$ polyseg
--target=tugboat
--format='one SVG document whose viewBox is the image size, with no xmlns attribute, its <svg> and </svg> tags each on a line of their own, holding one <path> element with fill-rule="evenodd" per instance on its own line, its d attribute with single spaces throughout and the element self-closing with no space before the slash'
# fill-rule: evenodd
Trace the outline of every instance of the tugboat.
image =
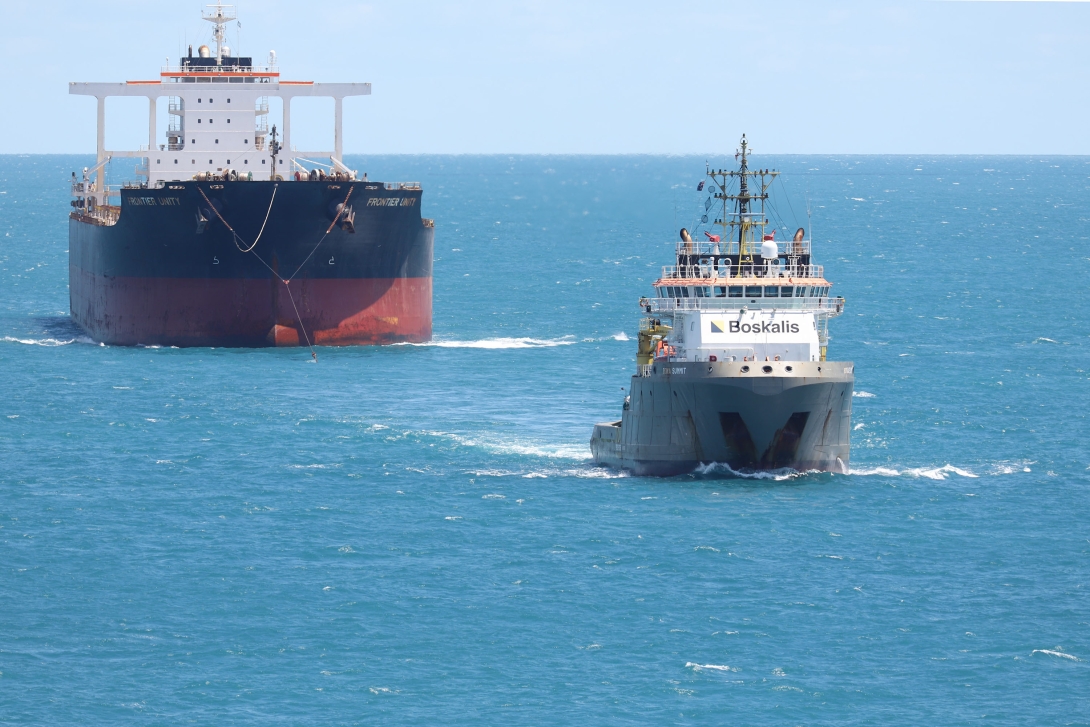
<svg viewBox="0 0 1090 727">
<path fill-rule="evenodd" d="M 73 210 L 69 217 L 71 317 L 97 341 L 117 345 L 232 346 L 236 347 L 369 344 L 427 341 L 432 334 L 432 273 L 434 222 L 421 216 L 422 189 L 418 183 L 381 183 L 348 168 L 343 162 L 342 99 L 371 93 L 370 83 L 320 83 L 282 80 L 274 51 L 263 66 L 230 51 L 224 29 L 237 18 L 233 7 L 216 3 L 202 17 L 213 24 L 214 49 L 203 45 L 160 71 L 159 79 L 118 83 L 71 83 L 69 93 L 98 98 L 97 165 L 72 178 Z M 105 99 L 114 95 L 149 99 L 149 145 L 133 151 L 111 151 L 105 147 Z M 291 100 L 302 97 L 334 98 L 334 149 L 302 152 L 291 144 Z M 107 187 L 105 176 L 109 161 L 135 158 L 137 181 Z M 157 138 L 156 101 L 166 97 L 170 123 L 163 139 Z M 268 123 L 270 96 L 283 99 L 282 133 Z"/>
<path fill-rule="evenodd" d="M 848 472 L 851 406 L 854 383 L 854 363 L 827 360 L 828 320 L 844 312 L 844 298 L 830 296 L 831 284 L 825 279 L 823 267 L 812 263 L 811 241 L 800 227 L 790 240 L 778 241 L 767 230 L 766 203 L 776 170 L 749 170 L 749 143 L 742 135 L 738 170 L 707 170 L 708 204 L 720 206 L 722 216 L 713 222 L 722 232 L 698 242 L 683 228 L 676 246 L 676 264 L 664 267 L 652 298 L 642 298 L 636 367 L 620 420 L 595 425 L 590 444 L 595 463 L 644 475 L 672 476 L 716 462 L 737 473 L 773 470 Z"/>
</svg>

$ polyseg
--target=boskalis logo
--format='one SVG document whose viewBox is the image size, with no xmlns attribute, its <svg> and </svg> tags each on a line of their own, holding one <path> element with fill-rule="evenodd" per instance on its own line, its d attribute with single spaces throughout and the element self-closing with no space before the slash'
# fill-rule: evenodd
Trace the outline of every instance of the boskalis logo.
<svg viewBox="0 0 1090 727">
<path fill-rule="evenodd" d="M 729 332 L 734 333 L 770 334 L 785 333 L 799 333 L 800 329 L 799 324 L 790 322 L 775 322 L 765 321 L 750 323 L 746 323 L 735 320 L 729 321 Z"/>
</svg>

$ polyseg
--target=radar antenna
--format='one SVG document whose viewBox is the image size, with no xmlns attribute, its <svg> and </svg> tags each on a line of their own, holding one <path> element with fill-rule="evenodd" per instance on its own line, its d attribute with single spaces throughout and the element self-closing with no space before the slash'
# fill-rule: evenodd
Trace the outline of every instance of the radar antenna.
<svg viewBox="0 0 1090 727">
<path fill-rule="evenodd" d="M 753 263 L 754 248 L 758 247 L 764 238 L 764 232 L 768 222 L 765 211 L 765 202 L 769 197 L 767 190 L 779 172 L 770 169 L 748 170 L 749 145 L 744 133 L 740 143 L 740 149 L 734 157 L 741 162 L 738 170 L 707 170 L 707 175 L 713 180 L 713 189 L 719 188 L 713 196 L 722 202 L 722 217 L 714 222 L 723 229 L 724 241 L 735 239 L 738 245 L 738 268 L 740 273 L 742 263 Z M 728 194 L 729 182 L 734 178 L 739 178 L 738 195 Z M 750 192 L 750 180 L 759 185 L 760 191 L 754 194 Z M 752 204 L 760 201 L 760 211 L 753 211 Z M 728 203 L 733 203 L 734 211 L 728 211 Z M 761 239 L 755 238 L 759 229 Z"/>
<path fill-rule="evenodd" d="M 214 9 L 202 12 L 202 18 L 215 24 L 214 37 L 216 48 L 217 65 L 222 65 L 224 55 L 227 50 L 225 28 L 226 24 L 237 19 L 235 6 L 218 3 L 206 7 Z"/>
</svg>

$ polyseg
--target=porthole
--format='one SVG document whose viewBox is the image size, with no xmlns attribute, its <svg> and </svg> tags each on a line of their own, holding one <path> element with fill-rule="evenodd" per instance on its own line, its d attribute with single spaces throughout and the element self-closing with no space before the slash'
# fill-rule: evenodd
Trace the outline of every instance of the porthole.
<svg viewBox="0 0 1090 727">
<path fill-rule="evenodd" d="M 772 373 L 773 369 L 771 366 L 766 365 L 762 367 L 762 371 L 766 374 L 768 374 Z"/>
<path fill-rule="evenodd" d="M 787 372 L 791 372 L 793 371 L 793 367 L 791 366 L 786 366 L 785 369 Z"/>
<path fill-rule="evenodd" d="M 744 373 L 748 373 L 750 369 L 751 368 L 747 365 L 743 365 L 745 366 L 741 367 L 741 372 Z"/>
</svg>

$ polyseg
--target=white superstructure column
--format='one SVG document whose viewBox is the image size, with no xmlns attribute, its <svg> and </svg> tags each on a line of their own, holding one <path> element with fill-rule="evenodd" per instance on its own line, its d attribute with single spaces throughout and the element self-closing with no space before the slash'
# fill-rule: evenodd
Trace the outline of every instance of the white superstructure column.
<svg viewBox="0 0 1090 727">
<path fill-rule="evenodd" d="M 105 167 L 102 163 L 105 158 L 105 96 L 96 96 L 97 104 L 97 133 L 96 144 L 97 148 L 96 159 L 96 164 L 100 165 L 96 175 L 96 187 L 98 191 L 97 195 L 99 204 L 105 204 L 107 200 L 105 196 Z"/>
<path fill-rule="evenodd" d="M 288 152 L 290 157 L 291 146 L 290 143 L 290 107 L 291 97 L 286 95 L 283 99 L 283 125 L 282 144 L 284 151 Z M 291 170 L 289 167 L 288 171 L 290 174 Z"/>
<path fill-rule="evenodd" d="M 335 96 L 335 124 L 334 151 L 336 160 L 343 163 L 343 135 L 342 116 L 343 96 Z"/>
<path fill-rule="evenodd" d="M 149 172 L 150 170 L 150 154 L 156 149 L 156 124 L 157 98 L 153 96 L 149 96 L 149 140 L 148 144 L 149 156 Z"/>
</svg>

